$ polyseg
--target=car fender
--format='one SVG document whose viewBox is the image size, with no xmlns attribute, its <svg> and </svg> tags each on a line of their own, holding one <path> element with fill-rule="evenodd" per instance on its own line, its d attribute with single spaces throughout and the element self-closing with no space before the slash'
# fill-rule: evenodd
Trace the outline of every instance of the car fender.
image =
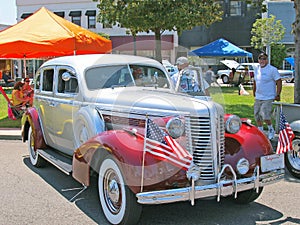
<svg viewBox="0 0 300 225">
<path fill-rule="evenodd" d="M 143 147 L 144 149 L 144 139 L 142 135 L 135 134 L 124 130 L 110 130 L 97 135 L 79 147 L 75 152 L 73 156 L 73 177 L 78 181 L 88 186 L 90 184 L 89 177 L 91 168 L 98 173 L 99 167 L 103 159 L 109 154 L 113 155 L 121 169 L 126 183 L 134 193 L 140 191 L 142 172 L 142 166 L 144 161 L 144 170 L 145 174 L 144 181 L 144 186 L 150 186 L 156 184 L 162 183 L 162 181 L 168 180 L 171 184 L 174 180 L 174 183 L 187 182 L 185 172 L 179 168 L 163 161 L 161 161 L 153 157 L 149 154 L 144 154 Z M 143 162 L 143 157 L 145 155 L 145 159 Z"/>
<path fill-rule="evenodd" d="M 249 171 L 253 171 L 256 165 L 259 165 L 260 161 L 260 157 L 264 155 L 268 155 L 273 153 L 273 149 L 270 142 L 264 133 L 259 130 L 256 126 L 243 122 L 241 128 L 238 133 L 234 134 L 225 133 L 225 163 L 232 165 L 235 169 L 237 163 L 241 158 L 245 158 L 249 161 L 250 169 Z"/>
<path fill-rule="evenodd" d="M 103 120 L 98 112 L 94 107 L 90 106 L 87 106 L 82 108 L 74 115 L 74 120 L 73 118 L 74 124 L 73 131 L 75 138 L 75 144 L 76 148 L 89 139 L 99 133 L 103 132 L 105 128 L 104 129 L 104 124 Z"/>
<path fill-rule="evenodd" d="M 297 120 L 292 122 L 291 121 L 290 126 L 294 133 L 295 132 L 300 133 L 300 120 Z"/>
<path fill-rule="evenodd" d="M 27 109 L 23 115 L 21 123 L 22 125 L 22 138 L 23 142 L 27 141 L 28 139 L 28 132 L 30 127 L 32 127 L 32 131 L 34 136 L 35 143 L 34 145 L 35 149 L 42 148 L 46 146 L 46 144 L 44 140 L 43 133 L 41 127 L 38 113 L 35 107 L 31 107 Z"/>
</svg>

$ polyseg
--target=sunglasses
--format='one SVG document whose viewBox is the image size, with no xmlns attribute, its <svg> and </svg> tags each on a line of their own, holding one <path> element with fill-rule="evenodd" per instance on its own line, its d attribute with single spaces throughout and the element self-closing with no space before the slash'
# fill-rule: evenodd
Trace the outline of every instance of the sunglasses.
<svg viewBox="0 0 300 225">
<path fill-rule="evenodd" d="M 259 60 L 267 60 L 267 58 L 263 57 L 264 58 L 259 58 Z"/>
</svg>

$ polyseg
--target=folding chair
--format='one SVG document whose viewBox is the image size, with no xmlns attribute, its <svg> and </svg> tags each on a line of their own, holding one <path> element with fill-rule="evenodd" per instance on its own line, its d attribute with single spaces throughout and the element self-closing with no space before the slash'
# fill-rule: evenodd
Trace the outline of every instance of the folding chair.
<svg viewBox="0 0 300 225">
<path fill-rule="evenodd" d="M 22 117 L 22 116 L 25 111 L 26 107 L 22 106 L 13 106 L 11 101 L 3 89 L 1 85 L 0 87 L 0 91 L 1 93 L 4 97 L 8 104 L 8 118 L 14 120 L 15 120 Z"/>
</svg>

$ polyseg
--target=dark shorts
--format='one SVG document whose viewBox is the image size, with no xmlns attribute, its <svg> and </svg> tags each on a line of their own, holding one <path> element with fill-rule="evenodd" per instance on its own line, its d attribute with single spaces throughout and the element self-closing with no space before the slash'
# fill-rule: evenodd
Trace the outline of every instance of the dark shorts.
<svg viewBox="0 0 300 225">
<path fill-rule="evenodd" d="M 273 100 L 255 100 L 254 107 L 254 117 L 256 121 L 271 120 L 272 110 L 272 106 Z"/>
</svg>

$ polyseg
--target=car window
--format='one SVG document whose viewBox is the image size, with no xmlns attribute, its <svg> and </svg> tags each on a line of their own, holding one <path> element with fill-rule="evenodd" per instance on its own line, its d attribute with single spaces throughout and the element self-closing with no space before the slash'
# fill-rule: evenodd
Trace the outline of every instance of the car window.
<svg viewBox="0 0 300 225">
<path fill-rule="evenodd" d="M 40 88 L 41 80 L 40 82 L 41 77 L 39 69 L 36 74 L 36 77 L 34 83 L 36 91 L 37 90 L 41 89 Z"/>
<path fill-rule="evenodd" d="M 156 85 L 160 87 L 165 87 L 169 88 L 169 83 L 166 76 L 163 71 L 162 71 L 157 68 L 147 66 L 143 66 L 131 65 L 128 68 L 127 64 L 122 66 L 108 66 L 91 68 L 87 70 L 85 74 L 85 78 L 88 89 L 93 90 L 107 88 L 111 88 L 120 86 L 124 87 L 129 86 L 152 86 Z M 134 69 L 138 67 L 141 69 L 141 73 L 139 77 L 134 78 Z"/>
<path fill-rule="evenodd" d="M 60 93 L 65 93 L 70 94 L 79 92 L 78 91 L 78 82 L 76 76 L 70 71 L 66 69 L 59 69 L 58 74 L 57 92 Z M 64 75 L 67 75 L 68 79 L 66 79 L 65 80 Z"/>
<path fill-rule="evenodd" d="M 54 73 L 54 69 L 45 69 L 42 73 L 42 91 L 46 91 L 50 92 L 53 91 L 53 83 Z"/>
</svg>

